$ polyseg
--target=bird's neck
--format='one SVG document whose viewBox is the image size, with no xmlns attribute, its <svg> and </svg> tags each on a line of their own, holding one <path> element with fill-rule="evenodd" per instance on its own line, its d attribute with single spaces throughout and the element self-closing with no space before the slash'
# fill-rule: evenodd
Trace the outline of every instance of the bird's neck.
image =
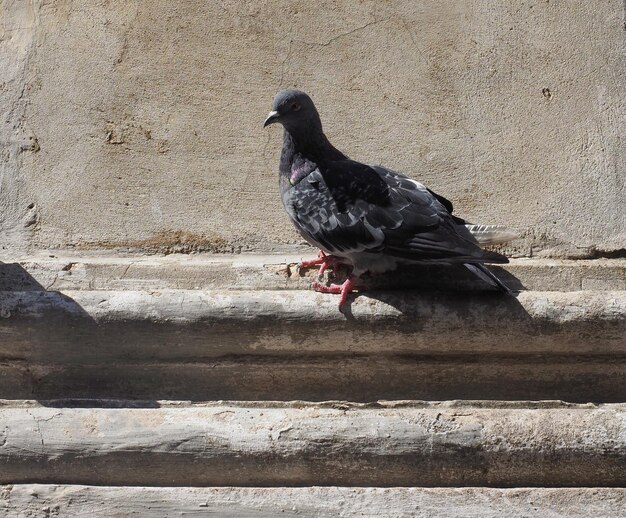
<svg viewBox="0 0 626 518">
<path fill-rule="evenodd" d="M 328 161 L 347 159 L 346 155 L 334 147 L 323 133 L 321 128 L 307 127 L 307 128 L 296 130 L 289 128 L 285 128 L 283 146 L 281 158 L 281 172 L 286 172 L 290 171 L 293 164 L 296 159 L 306 160 L 318 164 L 322 164 Z"/>
</svg>

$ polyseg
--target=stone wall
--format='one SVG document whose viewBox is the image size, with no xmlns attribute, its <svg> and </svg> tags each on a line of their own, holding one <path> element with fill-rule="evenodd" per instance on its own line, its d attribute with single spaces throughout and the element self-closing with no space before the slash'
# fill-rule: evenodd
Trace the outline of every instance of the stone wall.
<svg viewBox="0 0 626 518">
<path fill-rule="evenodd" d="M 261 128 L 276 90 L 294 86 L 307 90 L 317 103 L 330 139 L 353 158 L 387 165 L 418 179 L 453 200 L 459 214 L 477 222 L 507 224 L 524 235 L 508 252 L 517 255 L 584 257 L 621 254 L 626 246 L 626 59 L 624 0 L 573 2 L 543 0 L 503 2 L 481 1 L 261 1 L 83 0 L 2 0 L 0 22 L 0 144 L 0 242 L 4 257 L 39 249 L 76 247 L 166 250 L 272 251 L 301 242 L 280 207 L 276 174 L 281 135 L 278 127 Z"/>
</svg>

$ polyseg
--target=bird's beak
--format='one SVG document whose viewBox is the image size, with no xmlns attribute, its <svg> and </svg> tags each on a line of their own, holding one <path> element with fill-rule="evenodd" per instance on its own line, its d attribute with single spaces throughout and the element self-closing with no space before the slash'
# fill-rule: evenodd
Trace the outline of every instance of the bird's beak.
<svg viewBox="0 0 626 518">
<path fill-rule="evenodd" d="M 278 111 L 271 111 L 268 115 L 264 122 L 263 126 L 266 127 L 271 124 L 277 121 L 280 115 Z"/>
</svg>

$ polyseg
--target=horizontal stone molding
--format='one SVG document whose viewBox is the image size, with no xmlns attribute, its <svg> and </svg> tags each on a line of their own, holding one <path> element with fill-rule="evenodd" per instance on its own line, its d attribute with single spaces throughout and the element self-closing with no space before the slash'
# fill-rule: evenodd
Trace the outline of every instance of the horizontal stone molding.
<svg viewBox="0 0 626 518">
<path fill-rule="evenodd" d="M 381 403 L 374 405 L 360 405 L 338 402 L 321 405 L 293 402 L 289 404 L 222 403 L 195 405 L 164 403 L 152 408 L 74 408 L 49 403 L 47 407 L 27 402 L 0 406 L 0 465 L 0 484 L 45 483 L 104 485 L 242 486 L 354 485 L 359 486 L 620 486 L 626 485 L 626 405 L 519 404 L 423 403 Z"/>
<path fill-rule="evenodd" d="M 17 398 L 98 397 L 209 400 L 216 399 L 347 400 L 476 398 L 481 399 L 560 399 L 576 402 L 617 402 L 626 400 L 626 259 L 580 261 L 517 259 L 495 271 L 513 287 L 533 288 L 508 296 L 486 290 L 462 268 L 421 268 L 365 279 L 343 314 L 337 310 L 338 296 L 313 293 L 308 286 L 316 270 L 299 271 L 295 265 L 302 257 L 294 255 L 220 255 L 202 254 L 158 256 L 117 255 L 100 251 L 53 252 L 0 264 L 0 396 Z"/>
<path fill-rule="evenodd" d="M 195 361 L 240 354 L 300 356 L 306 355 L 358 353 L 437 355 L 453 354 L 496 355 L 530 355 L 545 354 L 594 355 L 626 353 L 626 291 L 522 292 L 515 296 L 496 293 L 476 293 L 466 294 L 410 291 L 368 292 L 353 299 L 345 313 L 338 312 L 336 296 L 305 291 L 229 291 L 211 290 L 95 291 L 78 290 L 60 293 L 42 291 L 0 292 L 0 359 L 52 363 L 89 363 L 119 359 L 136 361 L 155 360 Z"/>
</svg>

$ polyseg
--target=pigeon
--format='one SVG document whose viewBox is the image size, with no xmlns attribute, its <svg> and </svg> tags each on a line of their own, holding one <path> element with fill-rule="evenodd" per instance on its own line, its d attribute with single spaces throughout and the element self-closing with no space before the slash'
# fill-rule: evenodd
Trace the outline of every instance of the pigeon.
<svg viewBox="0 0 626 518">
<path fill-rule="evenodd" d="M 506 285 L 485 267 L 484 263 L 508 263 L 505 255 L 481 249 L 481 245 L 504 242 L 516 236 L 501 226 L 471 225 L 453 213 L 453 203 L 415 180 L 380 165 L 369 165 L 353 160 L 332 145 L 323 132 L 320 116 L 311 98 L 302 91 L 290 89 L 278 92 L 263 127 L 279 122 L 285 128 L 279 168 L 279 186 L 283 206 L 299 234 L 311 245 L 321 250 L 318 259 L 301 262 L 301 268 L 320 264 L 320 272 L 311 287 L 318 292 L 340 294 L 339 309 L 343 308 L 357 278 L 366 273 L 375 274 L 394 270 L 401 264 L 462 264 L 484 281 L 501 291 L 511 292 Z M 347 264 L 350 272 L 343 284 L 324 284 L 321 276 L 328 267 L 335 269 Z"/>
</svg>

